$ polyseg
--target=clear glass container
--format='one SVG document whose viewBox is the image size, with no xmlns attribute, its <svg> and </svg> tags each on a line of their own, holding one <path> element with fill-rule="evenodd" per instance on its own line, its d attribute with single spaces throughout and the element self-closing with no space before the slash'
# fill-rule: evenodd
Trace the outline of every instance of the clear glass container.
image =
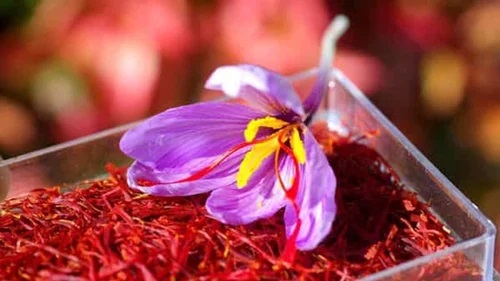
<svg viewBox="0 0 500 281">
<path fill-rule="evenodd" d="M 424 157 L 395 126 L 390 123 L 368 99 L 339 71 L 334 71 L 329 86 L 329 94 L 317 116 L 318 119 L 327 121 L 331 129 L 343 134 L 361 134 L 371 131 L 379 132 L 375 137 L 366 139 L 366 144 L 372 147 L 386 159 L 401 178 L 406 187 L 418 193 L 421 200 L 431 203 L 431 209 L 452 232 L 458 242 L 449 248 L 421 257 L 366 277 L 361 280 L 422 280 L 422 272 L 430 267 L 445 272 L 442 276 L 446 281 L 446 271 L 451 270 L 454 265 L 451 261 L 458 258 L 467 260 L 476 267 L 478 274 L 473 280 L 493 280 L 493 272 L 494 242 L 496 231 L 494 226 L 471 201 L 467 198 Z M 79 139 L 0 162 L 0 199 L 16 197 L 33 189 L 57 185 L 70 190 L 77 182 L 104 176 L 104 165 L 110 161 L 118 165 L 125 165 L 131 161 L 119 151 L 118 143 L 122 133 L 135 124 L 131 124 L 105 131 Z M 290 77 L 299 91 L 304 94 L 309 91 L 315 79 L 315 71 L 311 70 Z M 206 92 L 201 98 L 210 99 L 216 97 L 215 93 Z"/>
</svg>

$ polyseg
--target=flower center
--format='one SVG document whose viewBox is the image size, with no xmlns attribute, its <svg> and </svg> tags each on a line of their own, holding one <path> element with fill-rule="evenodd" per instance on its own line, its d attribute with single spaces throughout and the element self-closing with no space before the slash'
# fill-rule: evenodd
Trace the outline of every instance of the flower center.
<svg viewBox="0 0 500 281">
<path fill-rule="evenodd" d="M 268 116 L 267 117 L 250 120 L 244 133 L 245 141 L 231 148 L 209 165 L 195 172 L 188 177 L 169 183 L 179 183 L 197 180 L 205 176 L 218 166 L 230 156 L 239 150 L 249 146 L 253 146 L 245 155 L 240 165 L 236 179 L 237 187 L 242 188 L 246 186 L 250 178 L 261 165 L 264 160 L 274 154 L 275 159 L 274 164 L 274 168 L 277 180 L 281 187 L 285 192 L 287 198 L 293 202 L 295 198 L 300 180 L 300 175 L 299 164 L 304 164 L 306 160 L 306 154 L 304 145 L 299 132 L 303 129 L 300 123 L 290 123 L 274 117 Z M 288 155 L 293 162 L 294 168 L 294 174 L 291 186 L 287 189 L 281 174 L 279 164 L 279 156 L 282 151 Z M 274 130 L 273 132 L 260 138 L 256 138 L 258 134 L 259 130 L 264 128 Z"/>
<path fill-rule="evenodd" d="M 248 124 L 244 134 L 246 142 L 250 143 L 254 141 L 260 129 L 271 129 L 276 131 L 271 134 L 262 142 L 255 144 L 245 155 L 236 177 L 237 187 L 242 188 L 246 186 L 250 178 L 261 165 L 264 160 L 274 154 L 277 159 L 281 150 L 284 150 L 288 155 L 292 156 L 293 161 L 301 164 L 305 163 L 306 155 L 304 145 L 300 136 L 300 124 L 290 123 L 274 117 L 269 116 L 251 120 Z M 283 188 L 285 187 L 280 174 L 278 164 L 275 162 L 275 172 Z M 298 176 L 296 172 L 296 177 Z"/>
</svg>

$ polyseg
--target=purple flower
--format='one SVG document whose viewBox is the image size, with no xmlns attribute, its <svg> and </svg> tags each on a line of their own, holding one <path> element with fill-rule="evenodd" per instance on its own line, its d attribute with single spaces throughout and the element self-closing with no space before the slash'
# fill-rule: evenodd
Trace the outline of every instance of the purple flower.
<svg viewBox="0 0 500 281">
<path fill-rule="evenodd" d="M 184 196 L 210 192 L 206 205 L 208 213 L 221 222 L 234 225 L 245 224 L 274 215 L 279 210 L 285 206 L 284 218 L 287 237 L 292 237 L 297 249 L 308 250 L 315 248 L 330 231 L 336 212 L 335 196 L 336 178 L 321 148 L 305 124 L 313 112 L 318 108 L 330 70 L 329 65 L 323 64 L 317 84 L 308 98 L 302 102 L 287 79 L 275 73 L 254 65 L 223 66 L 217 69 L 206 82 L 206 88 L 221 91 L 230 97 L 242 99 L 245 103 L 219 102 L 204 102 L 170 109 L 151 118 L 126 133 L 121 140 L 120 149 L 135 160 L 127 172 L 129 185 L 133 188 L 149 194 L 161 196 Z"/>
</svg>

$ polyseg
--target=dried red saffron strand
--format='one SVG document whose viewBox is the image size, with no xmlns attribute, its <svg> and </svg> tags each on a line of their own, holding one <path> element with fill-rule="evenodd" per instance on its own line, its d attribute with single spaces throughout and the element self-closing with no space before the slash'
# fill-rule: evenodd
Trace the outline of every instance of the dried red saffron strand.
<svg viewBox="0 0 500 281">
<path fill-rule="evenodd" d="M 337 192 L 338 214 L 329 236 L 314 251 L 297 252 L 294 264 L 285 263 L 280 257 L 285 241 L 282 213 L 247 226 L 228 226 L 211 219 L 204 208 L 205 196 L 196 196 L 184 198 L 163 198 L 144 195 L 128 189 L 123 170 L 109 166 L 110 179 L 85 182 L 75 190 L 63 193 L 57 188 L 36 190 L 21 198 L 10 199 L 0 204 L 0 280 L 105 280 L 234 279 L 251 280 L 260 279 L 283 280 L 354 280 L 422 255 L 424 251 L 434 252 L 455 243 L 449 232 L 414 194 L 402 189 L 397 176 L 377 153 L 365 146 L 353 143 L 346 139 L 335 139 L 336 144 L 328 158 L 337 173 Z M 456 254 L 417 269 L 415 273 L 425 280 L 481 280 L 480 269 L 468 261 L 464 255 Z"/>
<path fill-rule="evenodd" d="M 292 185 L 288 190 L 286 187 L 281 176 L 281 172 L 279 171 L 278 162 L 279 151 L 278 149 L 275 158 L 275 170 L 279 183 L 281 187 L 284 191 L 286 196 L 291 203 L 294 209 L 297 220 L 295 227 L 286 242 L 285 247 L 281 255 L 281 257 L 285 262 L 290 263 L 294 262 L 297 250 L 296 245 L 297 238 L 300 231 L 301 226 L 302 222 L 300 218 L 300 209 L 296 201 L 296 198 L 301 177 L 300 172 L 298 159 L 296 157 L 293 151 L 285 144 L 284 139 L 286 131 L 282 131 L 278 137 L 278 142 L 280 146 L 280 149 L 284 150 L 287 155 L 292 159 L 294 166 L 294 176 Z"/>
</svg>

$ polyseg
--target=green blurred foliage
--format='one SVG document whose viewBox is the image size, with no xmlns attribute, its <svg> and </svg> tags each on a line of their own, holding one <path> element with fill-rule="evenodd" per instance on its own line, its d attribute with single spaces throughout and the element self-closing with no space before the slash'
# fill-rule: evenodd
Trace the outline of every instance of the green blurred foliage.
<svg viewBox="0 0 500 281">
<path fill-rule="evenodd" d="M 0 32 L 6 31 L 10 28 L 17 26 L 29 19 L 36 7 L 39 1 L 37 0 L 2 0 L 0 3 Z"/>
</svg>

